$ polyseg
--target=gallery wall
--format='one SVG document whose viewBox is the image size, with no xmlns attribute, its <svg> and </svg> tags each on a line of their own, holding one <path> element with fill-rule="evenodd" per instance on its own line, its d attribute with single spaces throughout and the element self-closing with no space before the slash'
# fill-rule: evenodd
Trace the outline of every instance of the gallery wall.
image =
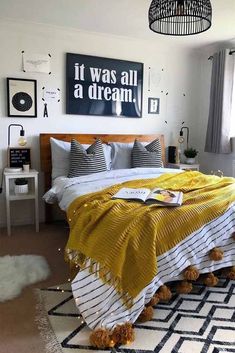
<svg viewBox="0 0 235 353">
<path fill-rule="evenodd" d="M 199 84 L 200 58 L 197 52 L 174 45 L 170 47 L 156 36 L 156 42 L 141 41 L 131 38 L 103 35 L 34 24 L 27 24 L 20 22 L 2 21 L 0 25 L 1 59 L 0 82 L 0 95 L 1 99 L 0 110 L 0 171 L 7 165 L 7 129 L 9 124 L 18 123 L 23 125 L 28 139 L 28 147 L 31 147 L 32 167 L 40 171 L 39 136 L 43 132 L 110 133 L 132 134 L 137 133 L 164 133 L 166 146 L 176 144 L 182 123 L 190 128 L 190 136 L 192 143 L 197 144 L 197 124 L 200 104 L 198 88 Z M 142 118 L 122 118 L 95 116 L 65 115 L 65 60 L 67 52 L 140 62 L 144 64 L 143 99 L 143 109 Z M 36 79 L 38 93 L 37 97 L 38 107 L 38 118 L 7 118 L 6 77 Z M 22 71 L 22 50 L 29 53 L 51 54 L 51 75 L 40 73 L 26 73 Z M 33 211 L 29 202 L 24 201 L 24 208 L 21 202 L 12 204 L 12 216 L 13 224 L 25 224 L 33 222 Z M 61 99 L 59 103 L 48 103 L 48 111 L 49 117 L 43 117 L 42 87 L 61 89 Z M 148 97 L 160 98 L 160 114 L 148 114 Z M 6 225 L 4 194 L 0 194 L 0 226 Z M 40 220 L 44 221 L 44 205 L 41 199 L 43 192 L 43 174 L 40 172 Z M 12 129 L 11 145 L 17 145 L 18 129 Z"/>
</svg>

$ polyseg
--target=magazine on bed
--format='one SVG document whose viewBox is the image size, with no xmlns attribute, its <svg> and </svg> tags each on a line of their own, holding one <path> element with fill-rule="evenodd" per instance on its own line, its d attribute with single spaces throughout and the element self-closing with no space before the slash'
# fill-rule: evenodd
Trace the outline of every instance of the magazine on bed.
<svg viewBox="0 0 235 353">
<path fill-rule="evenodd" d="M 116 199 L 125 199 L 131 201 L 131 200 L 143 202 L 147 204 L 155 204 L 159 206 L 179 206 L 182 204 L 183 198 L 183 193 L 179 191 L 173 191 L 159 188 L 155 188 L 152 190 L 145 188 L 122 188 L 111 198 Z"/>
</svg>

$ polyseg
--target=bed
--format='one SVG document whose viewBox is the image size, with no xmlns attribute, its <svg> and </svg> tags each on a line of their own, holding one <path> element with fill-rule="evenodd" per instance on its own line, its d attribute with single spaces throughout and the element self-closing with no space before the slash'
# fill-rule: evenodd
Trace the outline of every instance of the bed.
<svg viewBox="0 0 235 353">
<path fill-rule="evenodd" d="M 76 177 L 57 177 L 51 186 L 51 173 L 52 169 L 50 141 L 51 137 L 68 142 L 75 138 L 83 144 L 92 144 L 97 137 L 105 144 L 112 142 L 130 143 L 136 140 L 148 143 L 159 138 L 162 153 L 161 160 L 165 163 L 164 135 L 97 135 L 75 134 L 40 134 L 41 166 L 45 176 L 45 200 L 50 203 L 58 202 L 62 210 L 67 212 L 68 222 L 70 226 L 70 235 L 65 255 L 77 273 L 71 283 L 75 302 L 87 325 L 98 334 L 90 339 L 95 347 L 104 347 L 127 342 L 134 339 L 129 327 L 138 319 L 144 320 L 151 317 L 151 307 L 161 300 L 168 300 L 171 296 L 170 290 L 165 284 L 169 282 L 178 284 L 178 293 L 188 293 L 192 288 L 192 284 L 199 276 L 208 285 L 216 285 L 216 277 L 213 273 L 225 267 L 231 279 L 235 274 L 235 189 L 234 178 L 220 178 L 216 176 L 205 176 L 198 172 L 187 172 L 159 167 L 155 168 L 142 168 L 118 169 Z M 160 186 L 183 191 L 185 198 L 183 205 L 175 210 L 154 210 L 146 206 L 110 200 L 111 196 L 123 185 L 138 187 L 142 185 L 151 187 L 156 179 Z M 137 220 L 133 226 L 132 221 L 128 220 L 128 233 L 124 228 L 120 234 L 126 234 L 119 251 L 119 243 L 115 243 L 118 236 L 116 229 L 124 224 L 128 218 Z M 116 273 L 114 267 L 115 259 L 125 257 Z M 79 237 L 83 243 L 84 255 L 79 247 L 72 245 Z M 139 249 L 136 253 L 127 246 L 127 250 L 123 251 L 123 245 L 128 243 Z M 51 221 L 50 205 L 46 204 L 46 221 Z M 107 249 L 104 244 L 111 242 L 116 245 Z M 153 242 L 155 247 L 151 255 L 148 249 Z M 120 338 L 120 332 L 112 337 L 117 327 L 124 337 Z M 157 233 L 152 240 L 150 235 L 157 229 Z M 194 201 L 199 203 L 198 208 L 191 205 Z M 104 266 L 102 256 L 108 258 Z M 180 219 L 184 220 L 184 226 L 180 226 Z M 154 269 L 150 260 L 157 263 Z M 127 322 L 126 330 L 121 329 Z M 133 274 L 129 270 L 133 265 Z M 161 243 L 155 241 L 161 238 Z M 120 275 L 115 277 L 114 273 Z M 185 233 L 183 238 L 181 233 Z"/>
</svg>

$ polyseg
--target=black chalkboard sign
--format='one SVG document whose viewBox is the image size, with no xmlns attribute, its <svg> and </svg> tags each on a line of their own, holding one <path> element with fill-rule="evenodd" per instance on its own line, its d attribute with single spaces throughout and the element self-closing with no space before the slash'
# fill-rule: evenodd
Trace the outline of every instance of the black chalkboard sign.
<svg viewBox="0 0 235 353">
<path fill-rule="evenodd" d="M 22 167 L 24 163 L 28 162 L 29 164 L 30 162 L 30 148 L 17 148 L 10 147 L 8 151 L 9 155 L 9 167 Z"/>
</svg>

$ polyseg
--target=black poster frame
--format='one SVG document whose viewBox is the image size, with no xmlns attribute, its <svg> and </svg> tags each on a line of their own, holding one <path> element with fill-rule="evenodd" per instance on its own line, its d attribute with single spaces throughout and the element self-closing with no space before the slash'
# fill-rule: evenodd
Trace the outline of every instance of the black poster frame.
<svg viewBox="0 0 235 353">
<path fill-rule="evenodd" d="M 7 78 L 7 107 L 8 117 L 16 117 L 37 118 L 37 81 L 33 79 L 11 78 Z M 27 100 L 23 95 L 24 95 L 33 101 L 28 104 L 32 104 L 33 109 L 33 113 L 30 112 L 30 107 L 28 110 L 27 104 Z M 18 84 L 17 91 L 12 95 L 11 88 L 14 83 Z M 30 86 L 25 89 L 24 85 L 26 82 L 31 84 L 31 88 Z M 24 104 L 20 104 L 21 98 L 22 97 L 25 102 Z M 15 98 L 15 103 L 13 102 Z M 19 107 L 17 110 L 17 105 Z M 18 109 L 18 114 L 16 113 Z"/>
<path fill-rule="evenodd" d="M 87 115 L 117 117 L 142 118 L 143 78 L 143 63 L 80 54 L 66 53 L 66 114 L 79 115 Z"/>
</svg>

